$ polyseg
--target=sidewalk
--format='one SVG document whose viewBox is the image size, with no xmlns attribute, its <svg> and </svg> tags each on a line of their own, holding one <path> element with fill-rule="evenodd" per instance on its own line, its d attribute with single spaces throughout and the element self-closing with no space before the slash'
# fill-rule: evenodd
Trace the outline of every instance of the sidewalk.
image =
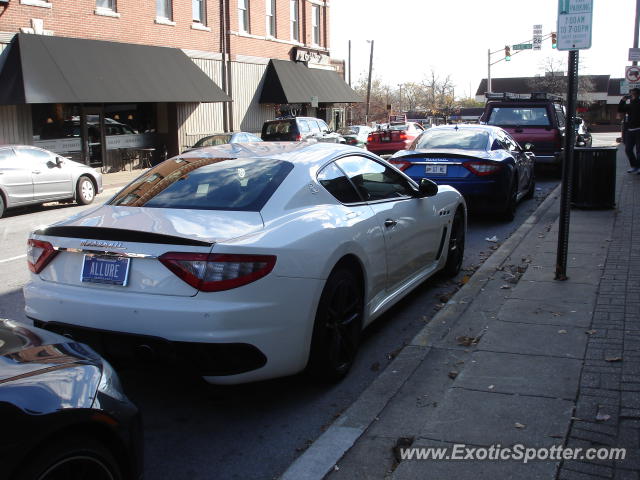
<svg viewBox="0 0 640 480">
<path fill-rule="evenodd" d="M 490 258 L 347 411 L 281 476 L 285 480 L 322 479 L 338 480 L 489 479 L 638 479 L 640 464 L 640 243 L 634 246 L 632 236 L 640 227 L 640 176 L 624 174 L 627 168 L 623 153 L 618 153 L 617 210 L 571 210 L 568 282 L 554 281 L 560 190 L 556 190 L 520 228 Z M 401 460 L 398 447 L 435 447 L 455 444 L 481 447 L 523 445 L 527 447 L 627 447 L 627 459 L 620 461 L 533 461 L 527 464 L 513 461 L 491 461 Z"/>
<path fill-rule="evenodd" d="M 131 171 L 127 170 L 113 173 L 102 174 L 103 182 L 103 189 L 106 190 L 117 188 L 126 185 L 146 171 L 146 169 L 135 169 Z"/>
</svg>

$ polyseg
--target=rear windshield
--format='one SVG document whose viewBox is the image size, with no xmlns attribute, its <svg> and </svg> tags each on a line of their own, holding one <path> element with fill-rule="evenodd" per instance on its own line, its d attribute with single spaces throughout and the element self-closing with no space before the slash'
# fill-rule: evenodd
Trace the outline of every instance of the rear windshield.
<svg viewBox="0 0 640 480">
<path fill-rule="evenodd" d="M 274 135 L 278 135 L 287 134 L 292 132 L 297 133 L 295 130 L 295 121 L 291 120 L 285 120 L 283 121 L 271 122 L 265 125 L 263 129 L 263 136 Z"/>
<path fill-rule="evenodd" d="M 260 211 L 294 166 L 289 162 L 267 159 L 174 158 L 166 161 L 151 169 L 116 195 L 108 204 L 112 205 L 138 207 L 213 210 Z"/>
<path fill-rule="evenodd" d="M 546 107 L 510 107 L 494 107 L 491 112 L 490 116 L 487 123 L 491 125 L 504 126 L 551 126 Z"/>
<path fill-rule="evenodd" d="M 415 148 L 420 149 L 452 149 L 475 150 L 488 150 L 489 134 L 485 131 L 458 129 L 429 129 L 417 139 Z"/>
<path fill-rule="evenodd" d="M 199 140 L 193 147 L 199 147 L 216 146 L 225 144 L 230 143 L 231 135 L 213 135 Z"/>
</svg>

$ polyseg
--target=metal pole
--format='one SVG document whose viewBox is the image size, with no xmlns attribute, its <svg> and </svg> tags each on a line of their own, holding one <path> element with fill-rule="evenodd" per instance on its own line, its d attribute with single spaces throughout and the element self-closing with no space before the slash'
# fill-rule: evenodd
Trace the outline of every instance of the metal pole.
<svg viewBox="0 0 640 480">
<path fill-rule="evenodd" d="M 399 88 L 399 113 L 402 113 L 403 109 L 402 98 L 402 92 L 403 84 L 398 84 Z"/>
<path fill-rule="evenodd" d="M 575 131 L 573 127 L 575 123 L 578 83 L 578 74 L 579 50 L 571 50 L 569 53 L 568 91 L 567 114 L 565 134 L 564 157 L 562 167 L 562 181 L 561 198 L 557 252 L 555 280 L 567 280 L 566 270 L 567 266 L 568 248 L 570 221 L 571 195 L 573 178 L 572 176 L 574 157 Z"/>
<path fill-rule="evenodd" d="M 365 119 L 365 124 L 368 124 L 369 120 L 370 104 L 370 98 L 371 88 L 372 74 L 373 56 L 374 44 L 374 40 L 371 40 L 370 58 L 369 69 L 368 79 L 367 92 L 366 104 Z"/>
<path fill-rule="evenodd" d="M 491 80 L 491 50 L 489 47 L 488 52 L 488 64 L 487 87 L 487 93 L 491 93 L 492 89 Z"/>
<path fill-rule="evenodd" d="M 640 0 L 636 0 L 636 11 L 634 29 L 634 48 L 638 48 L 639 46 L 639 36 L 640 14 Z M 639 65 L 637 61 L 634 61 L 631 63 L 635 66 Z"/>
<path fill-rule="evenodd" d="M 349 40 L 348 43 L 348 83 L 350 87 L 352 85 L 351 70 L 351 40 Z"/>
</svg>

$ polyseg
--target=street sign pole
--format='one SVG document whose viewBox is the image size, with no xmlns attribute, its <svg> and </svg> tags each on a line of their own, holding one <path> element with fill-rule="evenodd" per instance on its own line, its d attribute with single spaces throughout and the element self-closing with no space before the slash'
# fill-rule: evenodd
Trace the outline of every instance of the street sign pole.
<svg viewBox="0 0 640 480">
<path fill-rule="evenodd" d="M 571 198 L 573 174 L 575 134 L 575 124 L 578 82 L 579 50 L 570 50 L 568 60 L 569 64 L 567 114 L 565 134 L 564 157 L 562 168 L 562 179 L 560 213 L 555 280 L 567 280 L 567 265 L 570 219 Z"/>
</svg>

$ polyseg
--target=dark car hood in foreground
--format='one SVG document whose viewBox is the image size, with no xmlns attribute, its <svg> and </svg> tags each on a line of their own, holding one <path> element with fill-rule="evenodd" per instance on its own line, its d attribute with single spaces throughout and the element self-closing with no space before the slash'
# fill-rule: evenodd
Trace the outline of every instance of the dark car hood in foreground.
<svg viewBox="0 0 640 480">
<path fill-rule="evenodd" d="M 405 157 L 423 157 L 427 156 L 436 158 L 440 156 L 447 157 L 463 157 L 467 158 L 471 157 L 481 159 L 492 160 L 496 160 L 502 157 L 499 150 L 490 151 L 480 150 L 450 149 L 418 149 L 414 150 L 409 150 L 399 151 L 390 158 L 393 160 Z"/>
<path fill-rule="evenodd" d="M 93 404 L 102 373 L 102 359 L 87 346 L 61 336 L 21 323 L 0 319 L 0 402 L 8 402 L 30 413 L 45 413 L 67 408 L 89 408 Z"/>
</svg>

